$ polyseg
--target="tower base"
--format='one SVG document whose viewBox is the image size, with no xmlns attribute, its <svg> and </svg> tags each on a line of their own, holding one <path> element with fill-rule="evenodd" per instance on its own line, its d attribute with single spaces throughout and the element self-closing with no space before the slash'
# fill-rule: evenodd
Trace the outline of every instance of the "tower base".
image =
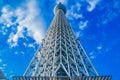
<svg viewBox="0 0 120 80">
<path fill-rule="evenodd" d="M 14 75 L 13 80 L 111 80 L 111 76 L 84 76 L 72 77 L 64 76 L 50 77 L 35 77 L 21 76 L 15 76 Z"/>
</svg>

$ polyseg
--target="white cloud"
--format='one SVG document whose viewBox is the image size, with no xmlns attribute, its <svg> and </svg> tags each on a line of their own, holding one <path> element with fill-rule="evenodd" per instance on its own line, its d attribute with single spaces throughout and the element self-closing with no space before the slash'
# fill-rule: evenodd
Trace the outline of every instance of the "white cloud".
<svg viewBox="0 0 120 80">
<path fill-rule="evenodd" d="M 37 2 L 35 0 L 31 0 L 26 4 L 28 9 L 27 9 L 25 13 L 27 15 L 25 16 L 26 18 L 21 20 L 20 22 L 19 20 L 19 24 L 27 27 L 28 31 L 28 34 L 33 37 L 36 41 L 36 42 L 40 43 L 42 38 L 43 38 L 43 30 L 41 29 L 43 29 L 45 25 L 44 26 L 44 21 L 42 19 L 39 15 L 40 15 L 40 12 L 37 6 Z M 19 16 L 21 13 L 18 13 Z M 21 14 L 20 18 L 22 16 Z"/>
<path fill-rule="evenodd" d="M 17 34 L 15 38 L 15 34 L 13 33 L 12 33 L 9 35 L 9 38 L 7 42 L 9 43 L 11 47 L 17 46 L 17 42 L 18 38 L 16 38 L 17 36 Z M 16 39 L 17 39 L 17 40 L 16 41 Z"/>
<path fill-rule="evenodd" d="M 1 22 L 2 22 L 5 23 L 3 22 L 11 23 L 10 18 L 11 20 L 11 17 L 15 14 L 10 10 L 10 6 L 8 5 L 6 6 L 4 6 L 1 11 L 2 13 L 1 17 L 0 18 L 1 18 L 0 21 Z M 8 14 L 8 12 L 9 12 L 9 13 Z"/>
<path fill-rule="evenodd" d="M 3 23 L 6 28 L 9 27 L 11 27 L 9 26 L 15 23 L 12 23 L 11 19 L 14 15 L 14 13 L 9 5 L 7 5 L 5 6 L 1 9 L 1 13 L 2 13 L 0 17 L 0 23 Z"/>
<path fill-rule="evenodd" d="M 24 42 L 23 44 L 26 48 L 27 47 L 35 48 L 35 43 L 30 43 L 28 44 Z"/>
<path fill-rule="evenodd" d="M 79 32 L 75 32 L 76 37 L 79 38 L 80 36 L 80 39 L 84 37 L 84 33 L 81 31 L 77 31 Z"/>
<path fill-rule="evenodd" d="M 84 34 L 82 31 L 83 30 L 87 27 L 88 23 L 88 20 L 85 20 L 85 19 L 81 10 L 82 6 L 81 2 L 76 2 L 74 5 L 73 4 L 69 10 L 67 10 L 67 14 L 66 15 L 67 19 L 74 21 L 74 20 L 79 19 L 77 20 L 81 19 L 81 21 L 75 26 L 78 27 L 79 27 L 80 31 L 76 32 L 76 36 L 78 37 L 82 37 L 81 38 L 85 35 Z M 83 2 L 84 2 L 84 1 L 83 0 Z M 84 20 L 84 21 L 83 22 L 83 20 Z"/>
<path fill-rule="evenodd" d="M 83 30 L 87 27 L 88 21 L 82 21 L 79 23 L 79 27 L 82 31 Z"/>
<path fill-rule="evenodd" d="M 91 53 L 89 54 L 91 59 L 94 59 L 95 58 L 94 51 L 91 51 L 93 52 L 89 52 Z"/>
<path fill-rule="evenodd" d="M 6 26 L 2 26 L 1 29 L 1 31 L 0 32 L 4 35 L 6 35 L 8 31 L 8 29 L 6 29 Z"/>
<path fill-rule="evenodd" d="M 20 38 L 24 38 L 23 31 L 23 27 L 22 26 L 18 26 L 18 30 L 16 34 L 12 33 L 11 33 L 9 37 L 8 42 L 9 43 L 11 44 L 11 47 L 17 46 L 18 40 Z"/>
<path fill-rule="evenodd" d="M 90 55 L 93 55 L 94 54 L 93 50 L 91 53 L 90 51 Z"/>
<path fill-rule="evenodd" d="M 34 48 L 35 47 L 34 44 L 28 44 L 28 47 Z"/>
<path fill-rule="evenodd" d="M 2 23 L 6 23 L 6 26 L 9 27 L 13 24 L 17 23 L 20 25 L 18 26 L 17 27 L 17 33 L 15 33 L 11 32 L 9 36 L 8 42 L 11 46 L 12 47 L 17 46 L 17 45 L 19 38 L 25 38 L 24 33 L 23 35 L 24 29 L 25 28 L 27 28 L 27 32 L 26 34 L 36 40 L 36 43 L 40 43 L 42 38 L 43 38 L 44 34 L 44 29 L 45 25 L 44 21 L 41 17 L 40 14 L 41 14 L 37 4 L 37 0 L 30 0 L 20 6 L 15 9 L 17 10 L 12 10 L 12 8 L 8 5 L 3 7 L 2 10 L 2 16 L 0 16 L 0 22 Z M 16 22 L 13 23 L 11 20 L 13 16 L 17 16 L 17 18 Z"/>
<path fill-rule="evenodd" d="M 89 6 L 87 7 L 88 11 L 90 11 L 91 12 L 96 6 L 99 1 L 100 0 L 85 0 L 88 2 Z"/>
<path fill-rule="evenodd" d="M 81 4 L 77 2 L 76 4 L 77 10 L 78 11 L 80 11 L 81 7 Z"/>
<path fill-rule="evenodd" d="M 67 18 L 73 20 L 73 18 L 78 19 L 79 18 L 83 18 L 83 15 L 80 13 L 75 12 L 74 10 L 77 10 L 79 12 L 81 8 L 81 7 L 80 3 L 76 3 L 76 4 L 71 6 L 70 10 L 67 10 L 67 15 L 66 13 Z"/>
<path fill-rule="evenodd" d="M 100 45 L 96 47 L 98 48 L 96 49 L 101 50 L 102 49 L 102 45 Z"/>
<path fill-rule="evenodd" d="M 26 48 L 27 47 L 27 43 L 24 42 L 23 44 Z"/>
<path fill-rule="evenodd" d="M 72 13 L 70 14 L 73 15 L 76 19 L 84 17 L 81 15 L 83 14 Z"/>
</svg>

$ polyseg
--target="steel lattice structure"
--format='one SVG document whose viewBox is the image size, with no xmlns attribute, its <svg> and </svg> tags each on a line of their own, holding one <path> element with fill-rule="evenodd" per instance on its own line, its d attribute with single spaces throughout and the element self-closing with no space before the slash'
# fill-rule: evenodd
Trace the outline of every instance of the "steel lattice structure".
<svg viewBox="0 0 120 80">
<path fill-rule="evenodd" d="M 62 4 L 60 3 L 55 7 L 54 12 L 55 16 L 46 35 L 42 42 L 41 46 L 36 53 L 30 63 L 24 75 L 25 76 L 98 76 L 98 74 L 90 60 L 87 55 L 82 46 L 80 42 L 76 37 L 69 24 L 67 21 L 65 16 L 66 10 L 65 6 Z"/>
</svg>

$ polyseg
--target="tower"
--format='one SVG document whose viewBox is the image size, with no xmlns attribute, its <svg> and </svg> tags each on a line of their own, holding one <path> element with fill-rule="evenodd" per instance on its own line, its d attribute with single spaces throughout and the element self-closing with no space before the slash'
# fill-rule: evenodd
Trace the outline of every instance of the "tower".
<svg viewBox="0 0 120 80">
<path fill-rule="evenodd" d="M 64 5 L 60 3 L 54 8 L 54 12 L 55 16 L 45 37 L 42 41 L 41 45 L 34 56 L 33 57 L 24 74 L 24 77 L 13 77 L 14 80 L 27 80 L 27 78 L 30 78 L 32 80 L 38 80 L 38 78 L 41 80 L 75 80 L 77 79 L 71 79 L 71 77 L 78 77 L 79 79 L 76 80 L 110 80 L 112 78 L 110 77 L 99 76 L 93 65 L 83 48 L 80 42 L 76 37 L 69 24 L 66 19 L 65 15 L 66 13 L 66 9 Z M 67 77 L 67 79 L 63 79 L 63 77 Z M 58 77 L 61 79 L 56 78 L 54 77 Z M 49 79 L 47 78 L 45 77 L 49 77 Z"/>
<path fill-rule="evenodd" d="M 25 73 L 25 76 L 98 76 L 98 74 L 91 62 L 84 50 L 82 46 L 79 41 L 78 41 L 65 17 L 66 11 L 66 9 L 64 5 L 60 3 L 54 8 L 54 12 L 55 16 L 46 35 L 45 38 L 44 38 L 41 46 L 33 58 Z"/>
</svg>

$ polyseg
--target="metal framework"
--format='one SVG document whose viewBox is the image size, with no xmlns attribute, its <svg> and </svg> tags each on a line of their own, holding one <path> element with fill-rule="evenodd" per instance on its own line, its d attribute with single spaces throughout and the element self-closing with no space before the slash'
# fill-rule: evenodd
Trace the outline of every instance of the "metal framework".
<svg viewBox="0 0 120 80">
<path fill-rule="evenodd" d="M 42 42 L 41 47 L 39 47 L 39 48 L 31 61 L 24 75 L 25 76 L 60 76 L 69 76 L 73 77 L 78 76 L 98 76 L 98 74 L 90 60 L 87 55 L 82 46 L 80 42 L 76 37 L 65 17 L 66 9 L 60 2 L 55 8 L 54 10 L 55 16 L 46 35 Z"/>
<path fill-rule="evenodd" d="M 16 77 L 13 77 L 13 80 L 111 80 L 111 76 L 85 76 L 71 77 L 66 76 L 54 77 L 27 77 L 20 76 Z"/>
</svg>

